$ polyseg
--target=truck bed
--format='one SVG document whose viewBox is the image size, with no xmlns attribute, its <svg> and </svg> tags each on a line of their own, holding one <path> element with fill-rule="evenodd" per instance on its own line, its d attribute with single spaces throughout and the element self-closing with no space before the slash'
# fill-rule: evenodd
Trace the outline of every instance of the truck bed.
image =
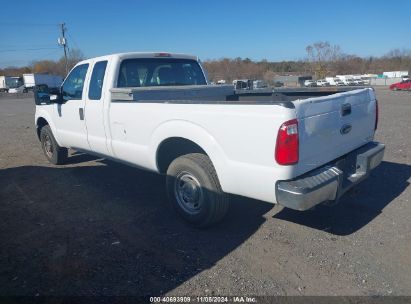
<svg viewBox="0 0 411 304">
<path fill-rule="evenodd" d="M 112 102 L 116 103 L 120 102 L 143 103 L 202 105 L 272 105 L 281 106 L 293 111 L 293 117 L 298 119 L 299 123 L 300 151 L 300 160 L 293 170 L 293 176 L 300 175 L 341 156 L 373 140 L 375 115 L 375 96 L 371 88 L 352 87 L 332 88 L 315 88 L 260 90 L 244 92 L 237 92 L 233 95 L 225 95 L 232 92 L 233 86 L 182 86 L 178 87 L 128 88 L 111 88 Z M 345 107 L 349 107 L 349 113 L 343 115 L 341 110 Z M 342 133 L 343 126 L 350 129 L 347 133 Z M 219 111 L 217 107 L 212 112 Z M 226 96 L 225 100 L 220 97 Z"/>
<path fill-rule="evenodd" d="M 292 101 L 316 97 L 327 96 L 334 94 L 362 89 L 365 87 L 338 87 L 316 88 L 286 88 L 266 89 L 252 90 L 248 91 L 242 90 L 234 90 L 234 87 L 230 85 L 208 86 L 196 86 L 141 87 L 119 88 L 113 88 L 110 90 L 112 95 L 112 102 L 141 102 L 191 104 L 262 104 L 267 105 L 272 104 L 281 105 L 290 108 L 294 108 Z"/>
</svg>

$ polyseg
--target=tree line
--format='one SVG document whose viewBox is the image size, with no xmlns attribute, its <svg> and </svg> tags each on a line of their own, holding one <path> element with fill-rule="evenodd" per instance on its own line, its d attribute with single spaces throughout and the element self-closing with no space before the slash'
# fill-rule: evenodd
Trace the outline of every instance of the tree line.
<svg viewBox="0 0 411 304">
<path fill-rule="evenodd" d="M 224 58 L 213 60 L 207 60 L 203 62 L 205 68 L 211 81 L 226 80 L 228 83 L 235 79 L 262 79 L 272 84 L 275 75 L 288 74 L 295 74 L 312 75 L 316 78 L 323 78 L 326 76 L 332 76 L 340 74 L 380 74 L 385 71 L 395 71 L 402 70 L 411 71 L 411 50 L 406 50 L 394 49 L 380 57 L 361 57 L 343 53 L 340 46 L 331 44 L 326 41 L 320 41 L 307 46 L 305 50 L 307 55 L 304 59 L 291 61 L 271 62 L 266 60 L 256 61 L 246 58 L 245 59 L 238 57 L 234 59 Z M 11 67 L 0 69 L 0 75 L 13 76 L 21 75 L 24 73 L 47 73 L 65 76 L 65 59 L 63 55 L 59 60 L 44 60 L 31 62 L 28 66 L 22 67 Z M 70 69 L 78 62 L 84 59 L 83 53 L 77 49 L 71 49 L 68 55 L 68 65 Z"/>
<path fill-rule="evenodd" d="M 349 74 L 381 74 L 385 71 L 396 71 L 403 70 L 411 72 L 411 50 L 406 50 L 394 49 L 382 56 L 378 57 L 361 57 L 343 53 L 339 45 L 332 45 L 326 41 L 320 41 L 306 47 L 306 58 L 300 60 L 292 61 L 270 62 L 266 60 L 258 61 L 253 61 L 248 58 L 243 59 L 239 58 L 232 59 L 226 58 L 215 60 L 208 60 L 203 63 L 207 71 L 210 80 L 216 82 L 223 79 L 229 82 L 235 79 L 263 79 L 271 83 L 275 75 L 292 74 L 312 75 L 317 79 L 331 76 Z"/>
</svg>

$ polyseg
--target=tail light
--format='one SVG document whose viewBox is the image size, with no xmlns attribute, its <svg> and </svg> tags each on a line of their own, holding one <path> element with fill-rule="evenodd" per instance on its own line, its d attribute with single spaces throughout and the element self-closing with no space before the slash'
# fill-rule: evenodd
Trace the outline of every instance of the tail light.
<svg viewBox="0 0 411 304">
<path fill-rule="evenodd" d="M 275 154 L 275 158 L 278 164 L 283 165 L 291 165 L 297 163 L 299 159 L 299 146 L 298 127 L 298 123 L 297 119 L 293 119 L 282 124 L 278 132 L 276 146 Z"/>
<path fill-rule="evenodd" d="M 374 130 L 377 130 L 378 123 L 379 117 L 379 111 L 378 102 L 376 99 L 375 103 L 376 101 L 376 105 L 375 120 L 375 126 Z"/>
</svg>

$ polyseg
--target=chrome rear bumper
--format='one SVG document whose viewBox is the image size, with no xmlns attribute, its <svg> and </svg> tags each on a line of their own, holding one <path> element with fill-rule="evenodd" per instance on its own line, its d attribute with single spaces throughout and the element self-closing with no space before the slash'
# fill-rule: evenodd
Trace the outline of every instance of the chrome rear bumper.
<svg viewBox="0 0 411 304">
<path fill-rule="evenodd" d="M 276 194 L 277 202 L 281 205 L 293 209 L 302 211 L 309 209 L 318 204 L 325 202 L 337 201 L 345 192 L 369 176 L 370 172 L 381 163 L 384 155 L 385 145 L 379 143 L 373 142 L 365 145 L 353 151 L 329 164 L 309 172 L 293 180 L 279 181 L 276 184 Z"/>
</svg>

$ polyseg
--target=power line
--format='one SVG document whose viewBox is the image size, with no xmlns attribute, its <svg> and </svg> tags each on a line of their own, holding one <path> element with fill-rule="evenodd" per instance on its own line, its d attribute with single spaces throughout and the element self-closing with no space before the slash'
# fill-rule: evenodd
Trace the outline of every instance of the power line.
<svg viewBox="0 0 411 304">
<path fill-rule="evenodd" d="M 29 47 L 32 48 L 49 47 L 56 46 L 56 44 L 46 43 L 42 44 L 2 44 L 0 45 L 4 48 L 25 48 Z"/>
<path fill-rule="evenodd" d="M 68 30 L 66 32 L 67 34 L 73 42 L 74 44 L 77 49 L 81 49 L 80 48 L 76 42 L 76 41 L 72 36 Z"/>
<path fill-rule="evenodd" d="M 12 22 L 0 22 L 0 25 L 5 26 L 39 26 L 59 26 L 59 24 L 39 23 L 30 23 Z"/>
<path fill-rule="evenodd" d="M 47 50 L 54 49 L 58 49 L 60 48 L 52 47 L 54 48 L 49 47 L 47 48 L 35 48 L 19 49 L 12 49 L 0 50 L 0 52 L 9 52 L 26 51 L 30 51 Z"/>
</svg>

